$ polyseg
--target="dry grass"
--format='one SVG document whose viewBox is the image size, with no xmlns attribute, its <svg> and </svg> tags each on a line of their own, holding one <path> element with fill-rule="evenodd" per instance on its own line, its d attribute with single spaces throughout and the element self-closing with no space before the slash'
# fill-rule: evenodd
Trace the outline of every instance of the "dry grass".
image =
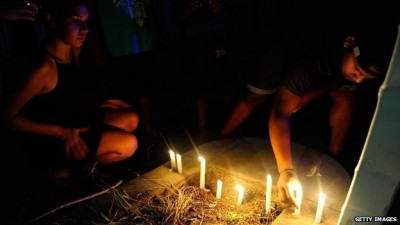
<svg viewBox="0 0 400 225">
<path fill-rule="evenodd" d="M 110 187 L 100 193 L 108 192 L 110 195 L 105 206 L 97 207 L 89 207 L 87 213 L 83 211 L 76 212 L 68 215 L 56 214 L 45 220 L 39 220 L 60 209 L 85 200 L 98 195 L 100 192 L 63 205 L 44 214 L 31 222 L 38 222 L 38 224 L 76 225 L 85 224 L 108 225 L 198 225 L 202 224 L 211 225 L 244 225 L 271 224 L 275 219 L 283 210 L 284 206 L 274 201 L 277 196 L 276 189 L 272 193 L 272 209 L 271 213 L 265 213 L 265 191 L 256 184 L 249 183 L 242 180 L 240 183 L 244 184 L 247 188 L 244 201 L 242 205 L 237 205 L 237 192 L 232 187 L 239 181 L 217 171 L 216 171 L 210 170 L 208 176 L 212 184 L 216 178 L 224 177 L 224 189 L 222 199 L 217 199 L 212 189 L 212 187 L 205 186 L 210 189 L 200 189 L 196 176 L 188 178 L 186 185 L 171 188 L 164 186 L 163 193 L 149 191 L 134 194 L 125 192 L 125 189 L 118 189 Z M 104 182 L 102 179 L 98 182 Z M 99 212 L 102 218 L 99 218 Z"/>
<path fill-rule="evenodd" d="M 179 188 L 166 189 L 163 194 L 159 195 L 150 192 L 137 194 L 134 196 L 119 191 L 115 191 L 114 203 L 107 216 L 103 214 L 102 215 L 108 222 L 108 224 L 118 224 L 129 225 L 134 224 L 157 225 L 168 225 L 209 224 L 213 225 L 220 224 L 232 225 L 243 224 L 249 224 L 253 225 L 260 224 L 270 224 L 281 212 L 283 208 L 273 201 L 273 208 L 272 212 L 267 214 L 265 211 L 265 200 L 261 194 L 259 198 L 254 198 L 252 202 L 247 202 L 239 206 L 231 199 L 226 198 L 216 199 L 214 194 L 208 190 L 204 190 L 194 186 L 183 186 Z"/>
</svg>

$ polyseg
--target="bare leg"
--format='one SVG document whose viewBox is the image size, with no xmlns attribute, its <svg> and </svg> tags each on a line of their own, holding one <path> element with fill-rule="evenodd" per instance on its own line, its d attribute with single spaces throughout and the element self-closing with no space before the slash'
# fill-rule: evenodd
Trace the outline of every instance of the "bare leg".
<svg viewBox="0 0 400 225">
<path fill-rule="evenodd" d="M 119 128 L 120 128 L 130 133 L 136 130 L 137 126 L 138 128 L 139 119 L 138 115 L 134 112 L 130 111 L 118 110 L 110 110 L 106 112 L 104 122 L 105 124 Z"/>
<path fill-rule="evenodd" d="M 105 131 L 102 136 L 96 155 L 97 161 L 101 164 L 108 164 L 118 162 L 128 158 L 132 156 L 135 152 L 138 146 L 138 143 L 136 138 L 133 134 L 127 133 L 120 131 Z"/>
<path fill-rule="evenodd" d="M 261 95 L 252 93 L 248 93 L 248 94 L 239 100 L 239 101 L 233 109 L 229 116 L 227 121 L 222 131 L 221 135 L 224 137 L 231 135 L 244 121 L 248 119 L 256 107 L 266 100 L 267 99 L 269 95 Z"/>
<path fill-rule="evenodd" d="M 333 155 L 338 155 L 342 152 L 344 143 L 347 137 L 349 129 L 353 120 L 356 106 L 355 107 L 357 93 L 354 91 L 334 91 L 330 93 L 334 101 L 334 103 L 331 108 L 329 117 L 329 121 L 331 129 L 330 145 L 329 150 Z"/>
</svg>

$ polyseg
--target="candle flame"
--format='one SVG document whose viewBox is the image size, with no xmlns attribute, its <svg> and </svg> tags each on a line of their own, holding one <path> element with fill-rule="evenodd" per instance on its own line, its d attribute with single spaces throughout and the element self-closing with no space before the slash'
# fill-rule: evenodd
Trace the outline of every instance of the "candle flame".
<svg viewBox="0 0 400 225">
<path fill-rule="evenodd" d="M 243 186 L 239 185 L 237 185 L 236 184 L 235 189 L 239 191 L 244 191 L 244 190 Z"/>
</svg>

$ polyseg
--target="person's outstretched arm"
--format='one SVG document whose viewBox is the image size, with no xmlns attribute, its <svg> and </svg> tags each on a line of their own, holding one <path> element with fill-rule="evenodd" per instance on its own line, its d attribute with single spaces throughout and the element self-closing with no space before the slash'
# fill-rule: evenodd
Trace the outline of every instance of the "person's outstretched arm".
<svg viewBox="0 0 400 225">
<path fill-rule="evenodd" d="M 292 112 L 296 111 L 300 103 L 301 98 L 292 93 L 286 87 L 282 86 L 279 89 L 275 99 L 273 105 L 270 115 L 269 124 L 269 131 L 270 139 L 280 175 L 277 185 L 280 198 L 282 202 L 297 206 L 297 203 L 295 199 L 295 192 L 297 193 L 302 191 L 301 185 L 295 173 L 293 164 L 291 151 L 290 118 Z"/>
</svg>

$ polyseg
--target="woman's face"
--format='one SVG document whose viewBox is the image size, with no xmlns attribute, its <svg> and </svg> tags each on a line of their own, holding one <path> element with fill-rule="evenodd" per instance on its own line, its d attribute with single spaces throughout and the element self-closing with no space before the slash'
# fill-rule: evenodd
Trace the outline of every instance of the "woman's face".
<svg viewBox="0 0 400 225">
<path fill-rule="evenodd" d="M 61 40 L 66 44 L 73 48 L 78 48 L 82 46 L 86 38 L 88 31 L 89 10 L 86 5 L 82 5 L 74 8 L 71 12 L 62 22 L 60 31 L 58 35 Z"/>
<path fill-rule="evenodd" d="M 378 78 L 370 74 L 363 69 L 361 67 L 359 64 L 357 59 L 352 51 L 347 52 L 342 59 L 342 62 L 341 67 L 343 76 L 347 79 L 356 83 L 360 83 L 364 81 L 366 79 L 371 79 Z M 371 65 L 368 69 L 379 73 L 380 72 L 379 68 L 372 66 Z"/>
</svg>

